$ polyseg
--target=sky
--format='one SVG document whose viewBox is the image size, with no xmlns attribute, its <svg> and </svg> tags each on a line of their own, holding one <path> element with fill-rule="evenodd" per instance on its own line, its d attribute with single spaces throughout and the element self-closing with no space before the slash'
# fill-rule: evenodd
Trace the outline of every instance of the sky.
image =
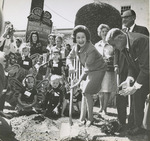
<svg viewBox="0 0 150 141">
<path fill-rule="evenodd" d="M 75 16 L 78 10 L 83 6 L 89 3 L 91 3 L 95 0 L 44 0 L 44 11 L 48 11 L 51 13 L 52 17 L 53 26 L 56 28 L 73 28 L 74 26 Z M 26 30 L 27 26 L 27 17 L 28 17 L 30 12 L 31 0 L 4 0 L 4 5 L 3 10 L 4 20 L 7 21 L 11 21 L 14 26 L 15 29 L 20 30 Z"/>
</svg>

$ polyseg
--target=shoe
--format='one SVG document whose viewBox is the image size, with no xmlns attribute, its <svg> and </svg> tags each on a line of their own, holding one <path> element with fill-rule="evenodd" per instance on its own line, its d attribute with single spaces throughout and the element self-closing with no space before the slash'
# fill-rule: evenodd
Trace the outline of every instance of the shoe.
<svg viewBox="0 0 150 141">
<path fill-rule="evenodd" d="M 146 132 L 146 130 L 142 128 L 137 127 L 133 129 L 128 131 L 128 134 L 132 136 L 135 136 L 141 134 L 145 134 Z"/>
<path fill-rule="evenodd" d="M 125 124 L 121 125 L 119 125 L 117 133 L 118 132 L 119 133 L 126 132 L 128 129 L 127 125 Z"/>
<path fill-rule="evenodd" d="M 86 124 L 86 120 L 81 120 L 83 121 L 79 121 L 78 125 L 81 127 L 82 126 Z"/>
<path fill-rule="evenodd" d="M 93 121 L 88 120 L 86 123 L 86 127 L 90 127 L 93 123 Z"/>
</svg>

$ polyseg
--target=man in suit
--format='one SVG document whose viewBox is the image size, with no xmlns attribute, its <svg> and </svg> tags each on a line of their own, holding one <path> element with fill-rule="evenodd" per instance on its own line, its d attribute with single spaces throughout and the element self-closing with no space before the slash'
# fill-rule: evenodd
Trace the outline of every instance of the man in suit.
<svg viewBox="0 0 150 141">
<path fill-rule="evenodd" d="M 126 12 L 125 10 L 121 16 L 122 18 L 122 27 L 123 27 L 122 31 L 127 32 L 135 32 L 143 34 L 149 36 L 149 32 L 147 28 L 143 26 L 136 25 L 135 23 L 136 15 L 135 11 L 131 10 L 127 10 Z M 128 101 L 128 97 L 120 96 L 122 95 L 117 95 L 116 99 L 116 103 L 118 115 L 118 119 L 120 123 L 120 125 L 124 128 L 126 125 L 127 109 Z M 126 59 L 122 53 L 117 50 L 115 56 L 115 67 L 116 65 L 119 69 L 119 79 L 120 83 L 121 83 L 126 80 L 126 79 L 128 72 L 127 63 Z M 128 125 L 132 126 L 133 122 L 133 112 L 134 112 L 132 108 L 130 110 L 130 114 L 128 120 Z M 131 96 L 131 100 L 132 102 L 132 98 Z M 133 102 L 132 103 L 133 105 Z"/>
<path fill-rule="evenodd" d="M 136 25 L 135 22 L 136 18 L 136 14 L 135 11 L 130 9 L 131 10 L 124 11 L 122 15 L 121 14 L 122 20 L 123 31 L 128 32 L 135 32 L 143 34 L 149 36 L 149 32 L 147 28 L 143 26 Z"/>
<path fill-rule="evenodd" d="M 133 97 L 133 102 L 134 104 L 132 105 L 134 110 L 134 127 L 130 132 L 131 135 L 136 135 L 142 133 L 143 133 L 142 125 L 144 113 L 144 106 L 147 94 L 149 93 L 149 37 L 142 34 L 136 33 L 129 33 L 131 32 L 126 33 L 117 28 L 112 28 L 108 33 L 106 37 L 106 41 L 113 46 L 113 47 L 124 55 L 127 61 L 128 66 L 127 69 L 127 73 L 128 71 L 127 77 L 125 81 L 121 83 L 119 87 L 122 88 L 119 92 L 120 95 L 125 96 L 132 95 Z"/>
</svg>

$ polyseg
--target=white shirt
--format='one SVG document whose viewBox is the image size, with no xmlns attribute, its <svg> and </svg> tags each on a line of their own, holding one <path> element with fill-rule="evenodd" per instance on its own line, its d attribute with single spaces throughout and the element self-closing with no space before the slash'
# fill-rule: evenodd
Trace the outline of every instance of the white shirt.
<svg viewBox="0 0 150 141">
<path fill-rule="evenodd" d="M 100 41 L 99 42 L 95 44 L 95 47 L 98 51 L 103 57 L 103 58 L 108 59 L 108 58 L 113 56 L 114 55 L 114 51 L 113 47 L 109 44 L 105 42 L 102 40 Z"/>
</svg>

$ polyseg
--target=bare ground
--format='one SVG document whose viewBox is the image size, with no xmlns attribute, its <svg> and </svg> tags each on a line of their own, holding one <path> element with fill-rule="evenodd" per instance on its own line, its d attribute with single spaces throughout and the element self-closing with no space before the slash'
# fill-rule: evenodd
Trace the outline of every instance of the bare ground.
<svg viewBox="0 0 150 141">
<path fill-rule="evenodd" d="M 78 123 L 78 118 L 73 117 L 73 124 L 71 127 L 69 124 L 69 118 L 67 117 L 62 117 L 58 119 L 51 119 L 44 117 L 39 116 L 41 115 L 36 114 L 28 116 L 25 116 L 15 117 L 11 119 L 10 120 L 12 127 L 13 130 L 16 135 L 15 138 L 20 141 L 50 141 L 70 140 L 74 141 L 83 140 L 91 141 L 89 140 L 98 141 L 148 141 L 148 138 L 146 134 L 144 135 L 132 136 L 128 136 L 125 132 L 120 134 L 118 132 L 114 135 L 108 135 L 104 133 L 102 133 L 101 128 L 101 127 L 104 122 L 103 118 L 108 120 L 117 118 L 117 113 L 116 108 L 108 108 L 108 115 L 104 115 L 102 116 L 98 114 L 98 110 L 100 110 L 96 107 L 94 107 L 94 117 L 95 121 L 94 125 L 91 126 L 87 128 L 88 127 L 82 126 L 84 127 L 79 127 L 77 123 Z M 9 113 L 13 113 L 16 111 L 14 110 L 13 110 L 7 106 L 4 111 L 4 112 Z M 69 134 L 70 136 L 65 138 L 64 139 L 65 134 Z"/>
</svg>

